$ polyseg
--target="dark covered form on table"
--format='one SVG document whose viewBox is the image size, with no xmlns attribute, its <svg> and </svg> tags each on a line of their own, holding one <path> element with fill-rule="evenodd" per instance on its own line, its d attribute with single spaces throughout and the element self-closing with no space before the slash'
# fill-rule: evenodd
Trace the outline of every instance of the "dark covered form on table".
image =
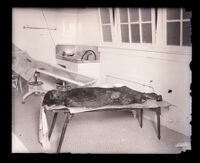
<svg viewBox="0 0 200 163">
<path fill-rule="evenodd" d="M 45 105 L 49 106 L 54 105 L 63 105 L 67 107 L 99 107 L 109 105 L 126 105 L 136 103 L 140 103 L 140 104 L 144 102 L 148 99 L 152 99 L 158 101 L 162 101 L 162 96 L 155 93 L 144 93 L 136 91 L 125 86 L 121 87 L 106 88 L 96 87 L 80 88 L 76 88 L 66 91 L 52 90 L 47 92 L 44 97 L 42 105 L 44 106 Z"/>
</svg>

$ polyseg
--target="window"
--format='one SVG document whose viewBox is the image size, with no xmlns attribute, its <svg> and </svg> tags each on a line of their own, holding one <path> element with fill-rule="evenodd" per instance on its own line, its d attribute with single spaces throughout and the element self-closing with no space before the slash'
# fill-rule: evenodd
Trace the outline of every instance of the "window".
<svg viewBox="0 0 200 163">
<path fill-rule="evenodd" d="M 132 43 L 152 43 L 152 37 L 153 33 L 152 28 L 152 9 L 150 8 L 120 8 L 119 11 L 120 26 L 121 38 L 121 42 L 127 43 L 131 42 Z"/>
<path fill-rule="evenodd" d="M 103 41 L 106 42 L 112 42 L 112 32 L 111 19 L 110 14 L 111 16 L 110 11 L 110 9 L 108 8 L 100 8 L 100 13 L 101 21 L 102 31 Z"/>
<path fill-rule="evenodd" d="M 191 52 L 191 25 L 190 21 L 192 13 L 183 8 L 100 8 L 99 11 L 101 29 L 102 37 L 102 45 L 114 47 L 135 49 L 156 51 L 165 52 L 186 54 Z"/>
<path fill-rule="evenodd" d="M 191 12 L 186 11 L 185 9 L 179 8 L 169 8 L 167 9 L 166 10 L 166 43 L 167 45 L 182 46 L 191 46 L 191 25 L 190 20 L 191 16 Z"/>
</svg>

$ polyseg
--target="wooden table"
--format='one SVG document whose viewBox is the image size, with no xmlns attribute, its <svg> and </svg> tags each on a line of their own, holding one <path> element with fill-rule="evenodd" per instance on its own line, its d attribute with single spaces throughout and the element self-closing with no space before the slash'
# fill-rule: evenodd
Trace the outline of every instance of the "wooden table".
<svg viewBox="0 0 200 163">
<path fill-rule="evenodd" d="M 54 116 L 52 122 L 48 135 L 49 140 L 50 138 L 52 133 L 55 125 L 58 113 L 64 113 L 65 115 L 65 120 L 63 125 L 62 132 L 60 137 L 59 144 L 57 148 L 57 153 L 59 153 L 61 149 L 62 144 L 65 134 L 67 126 L 72 117 L 76 114 L 82 113 L 85 112 L 107 111 L 129 111 L 136 110 L 137 114 L 137 117 L 139 121 L 140 126 L 142 129 L 143 123 L 143 110 L 145 110 L 147 109 L 155 112 L 157 116 L 157 136 L 159 140 L 161 138 L 160 131 L 160 122 L 161 108 L 168 108 L 172 105 L 165 101 L 160 101 L 160 102 L 153 100 L 148 100 L 142 104 L 121 105 L 113 106 L 115 105 L 101 107 L 95 108 L 75 107 L 71 107 L 61 106 L 63 105 L 49 107 L 45 106 L 44 107 L 46 111 L 52 111 L 54 112 Z"/>
</svg>

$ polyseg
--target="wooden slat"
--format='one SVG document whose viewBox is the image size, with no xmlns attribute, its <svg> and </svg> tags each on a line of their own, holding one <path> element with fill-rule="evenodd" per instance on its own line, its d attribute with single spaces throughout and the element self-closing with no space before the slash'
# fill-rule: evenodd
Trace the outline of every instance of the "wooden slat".
<svg viewBox="0 0 200 163">
<path fill-rule="evenodd" d="M 147 100 L 147 101 L 141 104 L 137 104 L 121 105 L 109 105 L 101 107 L 94 108 L 84 107 L 67 107 L 63 105 L 54 106 L 48 107 L 46 105 L 47 110 L 53 110 L 55 112 L 69 112 L 73 114 L 85 112 L 97 111 L 101 111 L 122 110 L 140 109 L 144 109 L 157 108 L 162 107 L 160 108 L 165 108 L 170 106 L 171 104 L 166 101 L 156 102 L 158 101 L 152 100 Z"/>
</svg>

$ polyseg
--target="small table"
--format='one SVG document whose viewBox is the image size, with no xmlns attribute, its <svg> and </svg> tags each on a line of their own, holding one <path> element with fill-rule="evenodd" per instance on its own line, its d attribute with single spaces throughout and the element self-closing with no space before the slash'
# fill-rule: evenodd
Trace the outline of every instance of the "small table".
<svg viewBox="0 0 200 163">
<path fill-rule="evenodd" d="M 124 105 L 120 105 L 114 106 L 114 105 L 95 108 L 75 107 L 67 107 L 62 105 L 49 107 L 45 106 L 44 105 L 45 110 L 53 111 L 54 112 L 54 116 L 52 122 L 48 135 L 48 139 L 50 139 L 52 133 L 55 125 L 58 113 L 64 113 L 65 115 L 65 120 L 63 125 L 62 132 L 60 137 L 59 144 L 57 148 L 57 153 L 60 153 L 61 148 L 64 137 L 66 130 L 68 124 L 72 117 L 76 114 L 86 112 L 106 111 L 129 111 L 136 110 L 138 116 L 137 117 L 139 121 L 140 126 L 142 129 L 143 123 L 143 110 L 145 110 L 147 109 L 155 112 L 157 116 L 157 136 L 159 140 L 161 138 L 160 131 L 160 122 L 161 108 L 168 108 L 172 105 L 171 104 L 165 101 L 160 101 L 160 102 L 152 100 L 148 100 L 142 104 L 136 104 Z"/>
<path fill-rule="evenodd" d="M 35 82 L 36 84 L 36 86 L 39 84 L 40 84 L 41 87 L 41 81 L 40 83 L 37 82 L 38 74 L 40 73 L 53 77 L 57 79 L 59 79 L 63 81 L 63 83 L 67 82 L 78 85 L 79 86 L 89 86 L 93 85 L 96 81 L 95 79 L 82 75 L 77 73 L 62 69 L 57 67 L 51 66 L 48 65 L 48 68 L 40 66 L 35 71 L 34 77 L 34 81 L 29 83 L 33 85 Z M 32 94 L 36 92 L 37 93 L 45 93 L 45 91 L 41 88 L 39 89 L 32 89 L 27 92 L 23 97 L 22 103 L 24 104 L 25 103 L 25 99 Z"/>
<path fill-rule="evenodd" d="M 42 83 L 42 81 L 38 81 L 37 79 L 38 75 L 38 72 L 35 72 L 34 75 L 34 81 L 30 82 L 28 82 L 28 92 L 23 96 L 22 100 L 22 104 L 26 103 L 25 102 L 25 99 L 31 95 L 33 94 L 37 94 L 36 95 L 41 93 L 45 93 L 45 92 L 42 88 L 43 81 Z"/>
</svg>

